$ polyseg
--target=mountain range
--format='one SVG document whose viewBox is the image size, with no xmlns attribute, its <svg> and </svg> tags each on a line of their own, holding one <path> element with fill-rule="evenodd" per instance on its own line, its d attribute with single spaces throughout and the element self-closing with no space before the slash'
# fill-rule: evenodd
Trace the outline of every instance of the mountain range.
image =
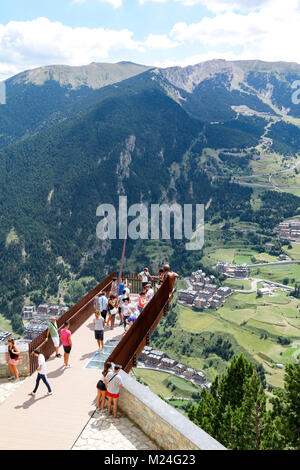
<svg viewBox="0 0 300 470">
<path fill-rule="evenodd" d="M 253 209 L 253 189 L 233 183 L 232 174 L 251 174 L 250 164 L 262 150 L 261 143 L 266 139 L 269 154 L 280 154 L 286 159 L 295 159 L 300 149 L 300 106 L 293 102 L 294 82 L 300 79 L 300 65 L 292 63 L 270 63 L 258 61 L 235 61 L 214 60 L 185 68 L 175 67 L 164 69 L 123 62 L 116 64 L 92 64 L 82 67 L 50 66 L 24 72 L 6 81 L 6 104 L 0 107 L 0 236 L 1 272 L 0 313 L 7 311 L 15 300 L 41 290 L 44 296 L 56 294 L 60 283 L 71 274 L 99 278 L 107 272 L 118 267 L 122 242 L 101 242 L 96 236 L 96 208 L 102 203 L 118 204 L 119 195 L 127 194 L 129 204 L 140 202 L 156 203 L 176 201 L 180 203 L 202 203 L 207 206 L 206 217 L 208 221 L 217 216 L 225 221 L 235 217 L 251 221 L 259 221 L 271 230 L 282 217 L 293 215 L 300 205 L 300 198 L 288 193 L 273 193 L 271 206 L 264 194 L 260 196 L 260 207 Z M 187 254 L 178 241 L 149 243 L 153 254 L 145 258 L 147 243 L 129 241 L 128 254 L 136 264 L 149 262 L 154 269 L 159 261 L 167 259 L 185 270 L 200 262 L 202 253 Z M 158 256 L 152 256 L 157 248 Z"/>
</svg>

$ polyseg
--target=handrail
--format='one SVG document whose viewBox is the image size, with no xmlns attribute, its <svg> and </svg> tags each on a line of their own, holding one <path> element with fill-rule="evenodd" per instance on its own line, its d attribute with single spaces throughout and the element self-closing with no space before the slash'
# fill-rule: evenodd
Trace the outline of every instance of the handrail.
<svg viewBox="0 0 300 470">
<path fill-rule="evenodd" d="M 114 350 L 106 362 L 114 362 L 122 365 L 123 369 L 127 372 L 135 365 L 136 359 L 146 344 L 148 344 L 150 337 L 163 315 L 165 315 L 173 293 L 176 273 L 169 273 L 165 280 L 151 300 L 146 306 L 143 311 Z M 109 291 L 114 277 L 118 278 L 118 273 L 113 272 L 108 276 L 91 291 L 81 299 L 69 310 L 57 320 L 58 330 L 61 330 L 66 321 L 70 321 L 70 330 L 73 334 L 94 312 L 93 301 L 100 291 Z M 38 360 L 33 354 L 34 349 L 39 349 L 47 361 L 55 349 L 52 341 L 46 339 L 47 327 L 43 332 L 32 341 L 29 345 L 30 375 L 38 368 Z M 122 273 L 122 280 L 127 279 L 134 283 L 132 292 L 141 290 L 141 282 L 137 277 L 136 273 Z"/>
<path fill-rule="evenodd" d="M 61 329 L 66 321 L 70 321 L 70 330 L 73 334 L 94 312 L 93 303 L 94 298 L 102 291 L 108 291 L 115 273 L 111 273 L 91 291 L 81 299 L 70 309 L 57 320 L 58 331 Z M 37 369 L 37 359 L 33 354 L 34 349 L 39 349 L 44 356 L 46 360 L 48 359 L 55 349 L 52 341 L 46 339 L 47 327 L 43 332 L 32 341 L 29 345 L 30 375 Z"/>
<path fill-rule="evenodd" d="M 175 283 L 175 278 L 178 276 L 174 273 L 169 273 L 165 280 L 151 300 L 146 306 L 133 324 L 112 352 L 105 363 L 105 365 L 109 362 L 121 365 L 123 370 L 128 373 L 131 369 L 131 368 L 136 366 L 136 362 L 138 357 L 145 345 L 149 344 L 149 339 L 163 315 L 165 315 L 171 301 Z"/>
</svg>

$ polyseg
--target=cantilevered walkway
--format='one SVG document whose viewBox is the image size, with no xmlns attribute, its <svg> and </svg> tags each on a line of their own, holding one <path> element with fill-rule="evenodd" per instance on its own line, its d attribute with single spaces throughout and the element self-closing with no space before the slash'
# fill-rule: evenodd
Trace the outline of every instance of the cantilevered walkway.
<svg viewBox="0 0 300 470">
<path fill-rule="evenodd" d="M 53 450 L 84 449 L 88 448 L 103 449 L 156 449 L 155 445 L 125 417 L 117 418 L 109 418 L 105 415 L 95 416 L 90 420 L 95 410 L 96 384 L 99 379 L 100 371 L 93 369 L 85 368 L 98 348 L 94 336 L 91 317 L 72 335 L 73 347 L 70 356 L 71 368 L 65 370 L 63 366 L 63 358 L 55 358 L 53 354 L 46 363 L 48 380 L 54 393 L 48 397 L 45 385 L 41 382 L 35 398 L 28 396 L 35 386 L 36 373 L 26 379 L 0 406 L 0 450 L 11 450 L 16 449 Z M 120 339 L 124 331 L 123 327 L 117 327 L 112 331 L 107 327 L 104 336 L 105 341 L 112 338 Z M 104 440 L 104 436 L 109 439 L 110 434 L 115 437 L 108 442 Z M 102 439 L 99 438 L 102 433 Z"/>
</svg>

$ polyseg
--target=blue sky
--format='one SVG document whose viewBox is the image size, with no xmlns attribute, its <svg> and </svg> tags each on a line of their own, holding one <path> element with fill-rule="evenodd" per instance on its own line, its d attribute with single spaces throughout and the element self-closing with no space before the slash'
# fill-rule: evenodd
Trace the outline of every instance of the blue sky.
<svg viewBox="0 0 300 470">
<path fill-rule="evenodd" d="M 72 65 L 83 65 L 93 61 L 102 62 L 115 62 L 121 60 L 129 60 L 140 63 L 165 67 L 175 65 L 184 66 L 215 58 L 233 59 L 245 59 L 278 60 L 300 62 L 298 48 L 300 41 L 299 25 L 300 21 L 300 0 L 285 0 L 285 8 L 282 10 L 282 0 L 50 0 L 1 0 L 0 19 L 0 81 L 23 70 L 56 63 Z"/>
</svg>

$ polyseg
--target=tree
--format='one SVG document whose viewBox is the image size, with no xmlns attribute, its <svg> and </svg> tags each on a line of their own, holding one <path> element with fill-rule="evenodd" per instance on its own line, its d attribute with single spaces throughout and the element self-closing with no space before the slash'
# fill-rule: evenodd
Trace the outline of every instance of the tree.
<svg viewBox="0 0 300 470">
<path fill-rule="evenodd" d="M 288 364 L 285 369 L 284 384 L 284 390 L 275 390 L 276 397 L 270 400 L 273 405 L 272 416 L 274 421 L 276 421 L 278 431 L 287 449 L 291 449 L 300 450 L 300 366 L 297 364 Z"/>
<path fill-rule="evenodd" d="M 267 399 L 259 376 L 252 363 L 248 361 L 242 354 L 238 357 L 234 357 L 226 373 L 221 377 L 217 377 L 214 381 L 209 392 L 205 389 L 202 390 L 200 399 L 198 405 L 194 404 L 191 408 L 189 414 L 189 418 L 207 432 L 229 449 L 257 449 L 266 448 L 271 440 L 271 428 L 272 420 L 267 421 L 269 417 L 266 410 L 266 403 Z"/>
</svg>

